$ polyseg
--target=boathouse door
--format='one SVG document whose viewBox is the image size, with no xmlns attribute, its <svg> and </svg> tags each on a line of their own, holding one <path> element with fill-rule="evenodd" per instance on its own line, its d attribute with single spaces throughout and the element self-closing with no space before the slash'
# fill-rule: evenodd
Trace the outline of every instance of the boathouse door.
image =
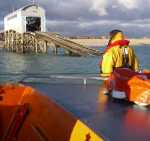
<svg viewBox="0 0 150 141">
<path fill-rule="evenodd" d="M 39 17 L 26 17 L 26 32 L 30 32 L 41 31 L 41 18 Z"/>
</svg>

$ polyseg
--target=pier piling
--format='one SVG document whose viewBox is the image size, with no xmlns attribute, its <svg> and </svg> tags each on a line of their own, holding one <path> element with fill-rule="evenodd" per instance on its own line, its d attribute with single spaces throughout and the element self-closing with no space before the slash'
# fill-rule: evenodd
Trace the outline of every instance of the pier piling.
<svg viewBox="0 0 150 141">
<path fill-rule="evenodd" d="M 18 53 L 46 53 L 48 52 L 48 48 L 53 48 L 53 52 L 57 55 L 60 48 L 62 48 L 64 49 L 64 53 L 68 55 L 86 56 L 89 55 L 101 55 L 101 54 L 98 50 L 91 48 L 86 47 L 77 43 L 73 42 L 58 34 L 52 34 L 40 32 L 33 32 L 19 33 L 13 30 L 10 30 L 5 32 L 5 47 L 4 45 L 5 50 Z"/>
</svg>

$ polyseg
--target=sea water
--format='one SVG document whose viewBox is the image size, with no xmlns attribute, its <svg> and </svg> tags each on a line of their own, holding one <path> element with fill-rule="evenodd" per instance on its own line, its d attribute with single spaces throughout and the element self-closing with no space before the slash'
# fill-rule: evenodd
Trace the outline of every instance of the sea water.
<svg viewBox="0 0 150 141">
<path fill-rule="evenodd" d="M 137 112 L 132 105 L 123 103 L 115 102 L 105 95 L 101 95 L 101 85 L 69 85 L 64 85 L 59 83 L 56 85 L 50 85 L 49 83 L 45 83 L 47 76 L 56 74 L 57 76 L 63 75 L 72 76 L 76 74 L 82 76 L 87 75 L 92 75 L 97 76 L 99 73 L 99 68 L 98 64 L 100 59 L 101 58 L 96 56 L 94 57 L 90 56 L 86 57 L 75 57 L 65 56 L 61 55 L 55 56 L 51 54 L 20 54 L 4 52 L 0 52 L 0 82 L 7 82 L 8 80 L 19 81 L 25 77 L 31 77 L 36 75 L 36 77 L 43 75 L 44 79 L 44 83 L 39 83 L 36 78 L 36 83 L 28 83 L 33 87 L 41 91 L 42 93 L 50 98 L 84 122 L 91 128 L 99 135 L 102 135 L 105 139 L 114 141 L 119 140 L 137 140 L 143 140 L 149 139 L 149 130 L 148 121 L 149 111 L 141 111 Z M 144 69 L 150 69 L 150 62 L 149 64 L 150 57 L 150 46 L 135 46 L 134 49 L 136 54 L 140 61 L 141 67 Z M 141 123 L 135 125 L 133 121 L 139 121 L 140 118 L 144 127 L 141 131 Z M 104 49 L 100 46 L 99 50 L 101 51 Z M 136 134 L 135 130 L 140 131 Z M 61 81 L 65 81 L 63 78 Z M 75 79 L 70 81 L 76 81 Z M 121 138 L 125 136 L 127 138 Z M 118 130 L 111 130 L 116 129 Z"/>
<path fill-rule="evenodd" d="M 21 54 L 6 52 L 1 51 L 0 54 L 0 80 L 5 80 L 7 81 L 9 77 L 9 79 L 14 78 L 14 76 L 19 74 L 23 76 L 18 76 L 14 79 L 21 79 L 19 78 L 24 76 L 22 75 L 32 75 L 37 74 L 41 75 L 52 74 L 63 74 L 67 75 L 80 74 L 81 76 L 86 74 L 87 75 L 91 75 L 97 76 L 99 73 L 99 65 L 98 65 L 101 58 L 102 57 L 94 56 L 82 57 L 78 57 L 72 56 L 74 57 L 69 56 L 65 56 L 61 54 L 56 56 L 49 53 L 47 54 Z M 136 46 L 134 47 L 135 53 L 140 62 L 141 68 L 144 69 L 150 69 L 150 46 L 146 45 L 142 45 L 144 46 Z M 98 47 L 99 51 L 103 51 L 104 47 Z M 8 76 L 5 75 L 9 74 L 8 75 Z"/>
</svg>

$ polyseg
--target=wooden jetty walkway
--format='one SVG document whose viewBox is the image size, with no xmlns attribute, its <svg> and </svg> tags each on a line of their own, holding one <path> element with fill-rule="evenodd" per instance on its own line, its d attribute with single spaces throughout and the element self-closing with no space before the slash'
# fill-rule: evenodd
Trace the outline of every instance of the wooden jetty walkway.
<svg viewBox="0 0 150 141">
<path fill-rule="evenodd" d="M 59 34 L 55 34 L 40 32 L 36 32 L 36 37 L 37 37 L 44 40 L 48 42 L 50 41 L 54 43 L 55 45 L 63 48 L 75 54 L 83 56 L 86 55 L 101 55 L 101 53 L 97 50 L 92 48 L 86 47 L 80 44 L 74 42 L 64 37 Z"/>
<path fill-rule="evenodd" d="M 61 35 L 57 33 L 39 32 L 27 32 L 22 34 L 15 32 L 17 31 L 9 30 L 4 33 L 5 40 L 5 44 L 4 48 L 9 51 L 20 53 L 32 52 L 39 53 L 46 53 L 48 52 L 48 48 L 52 48 L 56 55 L 57 53 L 59 48 L 63 48 L 65 53 L 69 54 L 67 55 L 85 56 L 91 55 L 94 56 L 100 56 L 101 54 L 99 50 L 87 47 L 80 44 L 76 43 Z"/>
</svg>

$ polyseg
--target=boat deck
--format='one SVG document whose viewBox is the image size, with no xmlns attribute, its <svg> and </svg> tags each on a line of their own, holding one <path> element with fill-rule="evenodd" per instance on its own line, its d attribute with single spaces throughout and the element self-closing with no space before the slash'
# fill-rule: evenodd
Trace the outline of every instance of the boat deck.
<svg viewBox="0 0 150 141">
<path fill-rule="evenodd" d="M 24 83 L 31 86 L 39 90 L 45 95 L 46 95 L 60 105 L 77 117 L 79 118 L 95 131 L 97 134 L 102 135 L 105 139 L 107 141 L 150 141 L 150 108 L 148 107 L 139 107 L 131 103 L 130 103 L 123 101 L 116 101 L 106 95 L 103 95 L 101 91 L 102 89 L 101 84 L 86 84 L 88 85 L 79 84 L 63 83 L 65 84 L 60 83 L 56 84 L 42 83 L 33 83 L 27 82 L 29 83 Z"/>
</svg>

